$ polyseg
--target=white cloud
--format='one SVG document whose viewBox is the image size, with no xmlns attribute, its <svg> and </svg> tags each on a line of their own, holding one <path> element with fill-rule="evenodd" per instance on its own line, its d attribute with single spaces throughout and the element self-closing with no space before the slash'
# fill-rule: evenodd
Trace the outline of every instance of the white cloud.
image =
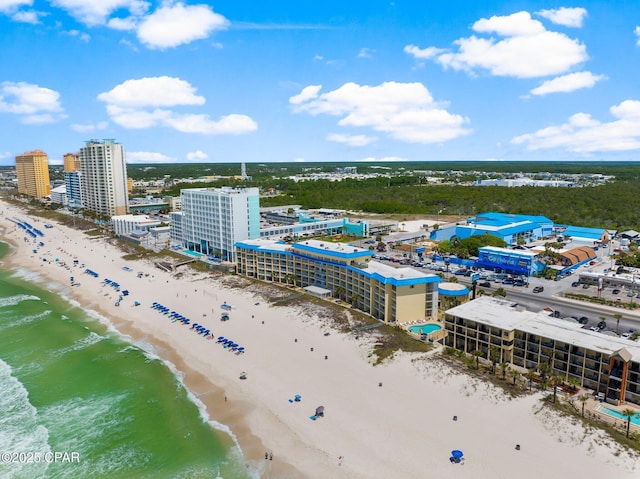
<svg viewBox="0 0 640 479">
<path fill-rule="evenodd" d="M 0 152 L 0 160 L 8 158 L 12 156 L 10 152 Z"/>
<path fill-rule="evenodd" d="M 311 85 L 304 88 L 300 93 L 289 98 L 290 103 L 295 105 L 300 104 L 312 99 L 317 98 L 319 90 L 323 87 L 320 85 Z"/>
<path fill-rule="evenodd" d="M 196 151 L 187 153 L 187 159 L 190 161 L 205 161 L 209 159 L 209 155 L 199 150 Z"/>
<path fill-rule="evenodd" d="M 34 24 L 39 24 L 39 17 L 43 14 L 32 10 L 27 11 L 19 11 L 13 14 L 11 18 L 15 21 L 23 23 Z"/>
<path fill-rule="evenodd" d="M 531 90 L 529 94 L 541 96 L 553 93 L 566 93 L 585 88 L 592 88 L 597 82 L 608 78 L 604 75 L 595 75 L 590 72 L 586 71 L 584 72 L 577 72 L 555 78 L 544 82 L 538 87 Z"/>
<path fill-rule="evenodd" d="M 33 0 L 0 0 L 0 12 L 5 13 L 11 13 L 15 11 L 22 6 L 30 6 L 33 4 Z"/>
<path fill-rule="evenodd" d="M 23 82 L 3 82 L 0 86 L 0 112 L 9 113 L 20 115 L 20 122 L 27 124 L 35 124 L 52 123 L 67 118 L 59 101 L 60 96 L 58 92 L 53 90 L 36 85 Z"/>
<path fill-rule="evenodd" d="M 640 26 L 636 26 L 636 27 L 634 30 L 635 35 L 638 37 L 637 43 L 636 41 L 637 46 L 640 46 Z"/>
<path fill-rule="evenodd" d="M 124 107 L 151 107 L 185 105 L 203 105 L 206 101 L 205 97 L 195 95 L 196 89 L 186 81 L 173 77 L 162 76 L 158 77 L 149 77 L 128 80 L 118 85 L 108 92 L 98 94 L 98 100 Z"/>
<path fill-rule="evenodd" d="M 334 133 L 327 136 L 327 140 L 336 142 L 346 144 L 350 146 L 365 146 L 377 140 L 377 137 L 373 137 L 365 135 L 356 135 L 338 134 Z"/>
<path fill-rule="evenodd" d="M 578 28 L 582 27 L 584 18 L 587 16 L 587 10 L 583 8 L 575 8 L 559 7 L 561 8 L 548 10 L 546 9 L 536 12 L 536 14 L 545 18 L 556 24 L 562 25 L 564 26 Z"/>
<path fill-rule="evenodd" d="M 429 47 L 422 49 L 414 45 L 406 45 L 403 51 L 408 54 L 412 55 L 415 59 L 430 59 L 441 53 L 445 52 L 445 50 L 439 48 L 433 47 Z"/>
<path fill-rule="evenodd" d="M 111 90 L 98 95 L 98 100 L 105 102 L 107 111 L 111 119 L 117 124 L 123 127 L 133 129 L 140 129 L 161 126 L 169 127 L 182 132 L 210 134 L 241 134 L 257 130 L 257 124 L 249 116 L 237 114 L 226 115 L 217 120 L 212 120 L 207 114 L 179 114 L 166 107 L 185 106 L 201 106 L 207 101 L 204 97 L 196 95 L 196 88 L 185 81 L 178 78 L 163 76 L 128 80 L 118 85 Z"/>
<path fill-rule="evenodd" d="M 138 28 L 137 33 L 139 40 L 148 47 L 161 49 L 174 47 L 200 39 L 206 38 L 215 30 L 227 29 L 229 21 L 223 16 L 216 13 L 207 5 L 185 6 L 182 2 L 164 6 L 142 20 Z"/>
<path fill-rule="evenodd" d="M 420 83 L 408 83 L 386 82 L 377 86 L 360 85 L 350 82 L 335 90 L 318 96 L 319 86 L 306 87 L 301 93 L 290 98 L 296 112 L 305 112 L 312 115 L 325 114 L 343 117 L 338 122 L 339 126 L 360 127 L 368 127 L 376 131 L 386 133 L 395 139 L 408 142 L 423 143 L 437 143 L 450 140 L 471 133 L 465 126 L 470 120 L 459 115 L 449 113 L 442 105 L 435 102 L 426 87 Z"/>
<path fill-rule="evenodd" d="M 89 26 L 102 25 L 106 23 L 109 16 L 119 10 L 126 10 L 135 15 L 142 15 L 149 9 L 149 2 L 142 0 L 51 0 L 51 4 L 65 10 L 72 16 L 79 21 Z"/>
<path fill-rule="evenodd" d="M 372 58 L 376 51 L 375 49 L 365 48 L 361 48 L 357 56 L 359 58 Z"/>
<path fill-rule="evenodd" d="M 89 133 L 97 131 L 106 129 L 108 126 L 108 122 L 104 121 L 103 122 L 84 124 L 71 124 L 70 127 L 74 131 L 82 133 Z"/>
<path fill-rule="evenodd" d="M 126 154 L 127 163 L 172 163 L 177 161 L 177 159 L 160 153 L 154 152 L 129 152 L 129 150 Z"/>
<path fill-rule="evenodd" d="M 89 41 L 91 37 L 87 33 L 76 30 L 72 30 L 64 32 L 64 34 L 74 37 L 76 37 L 85 42 L 85 43 Z"/>
<path fill-rule="evenodd" d="M 108 27 L 115 30 L 126 31 L 132 31 L 136 29 L 138 24 L 138 19 L 134 17 L 128 17 L 124 18 L 113 18 L 108 21 L 107 24 Z"/>
<path fill-rule="evenodd" d="M 566 123 L 541 129 L 535 132 L 518 136 L 511 140 L 511 144 L 523 145 L 530 151 L 556 148 L 578 153 L 587 154 L 599 152 L 608 152 L 640 150 L 640 101 L 632 100 L 627 100 L 611 107 L 608 112 L 616 119 L 607 123 L 603 123 L 593 118 L 588 113 L 578 113 L 571 116 Z"/>
<path fill-rule="evenodd" d="M 504 76 L 520 78 L 531 78 L 562 74 L 588 60 L 585 46 L 561 33 L 549 31 L 537 20 L 533 20 L 528 12 L 523 11 L 507 16 L 494 16 L 488 19 L 480 19 L 473 24 L 472 29 L 478 34 L 493 34 L 505 38 L 498 40 L 494 37 L 482 38 L 475 35 L 453 41 L 458 50 L 433 53 L 435 46 L 422 49 L 410 44 L 404 50 L 417 58 L 432 58 L 445 68 L 465 71 L 471 74 L 485 70 L 496 76 Z"/>
</svg>

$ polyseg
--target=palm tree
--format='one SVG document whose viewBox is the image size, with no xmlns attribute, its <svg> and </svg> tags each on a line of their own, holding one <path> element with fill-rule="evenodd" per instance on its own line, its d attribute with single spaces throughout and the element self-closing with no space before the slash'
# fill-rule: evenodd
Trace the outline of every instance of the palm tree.
<svg viewBox="0 0 640 479">
<path fill-rule="evenodd" d="M 554 404 L 556 402 L 557 388 L 564 382 L 562 377 L 554 375 L 549 378 L 549 382 L 552 387 L 553 385 L 553 400 Z"/>
<path fill-rule="evenodd" d="M 473 350 L 471 354 L 475 357 L 476 361 L 476 369 L 479 369 L 479 358 L 484 355 L 483 351 L 479 350 Z"/>
<path fill-rule="evenodd" d="M 582 403 L 582 417 L 584 417 L 584 413 L 586 402 L 589 398 L 589 395 L 585 394 L 581 394 L 583 395 L 579 396 L 579 399 Z"/>
<path fill-rule="evenodd" d="M 529 390 L 530 392 L 532 388 L 532 384 L 533 380 L 536 376 L 536 372 L 535 368 L 531 368 L 531 370 L 530 368 L 525 376 L 529 379 Z"/>
<path fill-rule="evenodd" d="M 616 319 L 616 332 L 618 335 L 619 331 L 619 325 L 620 321 L 622 318 L 622 314 L 614 314 L 614 318 Z"/>
<path fill-rule="evenodd" d="M 495 374 L 495 367 L 497 363 L 500 358 L 500 351 L 498 347 L 494 345 L 493 345 L 491 346 L 490 347 L 489 354 L 492 365 L 491 367 L 491 371 Z"/>
<path fill-rule="evenodd" d="M 501 362 L 500 365 L 503 380 L 506 380 L 506 376 L 507 372 L 509 369 L 509 364 L 506 362 Z"/>
<path fill-rule="evenodd" d="M 630 408 L 626 408 L 621 412 L 622 416 L 626 417 L 627 419 L 627 425 L 626 438 L 629 438 L 631 419 L 636 416 L 640 416 L 639 412 L 635 410 Z"/>
<path fill-rule="evenodd" d="M 513 385 L 515 386 L 517 380 L 520 376 L 521 374 L 518 370 L 514 369 L 510 369 L 510 374 L 513 380 Z"/>
<path fill-rule="evenodd" d="M 577 392 L 578 389 L 581 385 L 581 383 L 577 378 L 573 377 L 569 377 L 567 381 L 567 382 L 571 387 L 573 391 L 573 393 Z"/>
<path fill-rule="evenodd" d="M 540 375 L 543 380 L 547 379 L 548 376 L 551 371 L 551 367 L 550 367 L 549 363 L 542 363 L 540 364 L 539 364 L 538 368 Z"/>
</svg>

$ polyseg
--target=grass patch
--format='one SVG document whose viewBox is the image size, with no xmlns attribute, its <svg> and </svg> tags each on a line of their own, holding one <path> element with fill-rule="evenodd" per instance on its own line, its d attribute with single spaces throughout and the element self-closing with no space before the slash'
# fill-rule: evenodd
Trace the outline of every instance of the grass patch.
<svg viewBox="0 0 640 479">
<path fill-rule="evenodd" d="M 434 349 L 430 344 L 417 340 L 411 336 L 404 330 L 399 327 L 384 324 L 373 330 L 366 330 L 362 332 L 370 331 L 376 335 L 376 343 L 374 344 L 373 353 L 375 357 L 374 365 L 382 364 L 385 360 L 392 358 L 396 352 L 400 351 L 409 352 L 426 352 Z M 373 318 L 372 321 L 377 322 Z"/>
</svg>

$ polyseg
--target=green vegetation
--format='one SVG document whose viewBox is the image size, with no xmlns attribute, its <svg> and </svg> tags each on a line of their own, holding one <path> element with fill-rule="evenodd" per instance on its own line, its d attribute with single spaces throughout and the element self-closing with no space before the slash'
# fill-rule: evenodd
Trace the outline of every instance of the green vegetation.
<svg viewBox="0 0 640 479">
<path fill-rule="evenodd" d="M 429 344 L 418 340 L 414 338 L 405 331 L 398 327 L 384 324 L 374 330 L 376 334 L 381 333 L 376 338 L 376 342 L 373 349 L 373 354 L 375 357 L 374 365 L 380 364 L 387 359 L 392 357 L 397 351 L 414 352 L 425 352 L 433 349 Z"/>
<path fill-rule="evenodd" d="M 596 173 L 615 176 L 615 180 L 601 185 L 570 188 L 521 187 L 515 188 L 470 186 L 476 179 L 500 177 L 493 162 L 411 162 L 358 164 L 358 173 L 386 175 L 361 180 L 347 179 L 340 181 L 325 180 L 296 182 L 287 176 L 325 172 L 333 172 L 345 163 L 297 163 L 265 164 L 247 163 L 247 173 L 252 180 L 243 180 L 238 177 L 240 170 L 240 164 L 208 164 L 128 165 L 128 173 L 135 180 L 186 178 L 196 179 L 205 176 L 226 176 L 217 182 L 174 184 L 161 192 L 167 195 L 178 195 L 181 188 L 227 186 L 256 186 L 264 192 L 270 189 L 280 194 L 261 197 L 261 206 L 273 206 L 299 204 L 306 208 L 334 208 L 385 214 L 403 214 L 469 216 L 485 211 L 547 216 L 556 223 L 615 229 L 640 229 L 640 218 L 634 213 L 640 209 L 640 169 L 636 163 L 590 162 L 506 162 L 499 165 L 500 173 L 539 172 L 570 174 L 585 174 Z M 439 177 L 443 184 L 436 185 L 428 184 L 427 177 Z"/>
<path fill-rule="evenodd" d="M 442 253 L 447 253 L 455 255 L 461 258 L 467 258 L 478 255 L 478 248 L 486 246 L 506 247 L 508 245 L 502 239 L 485 233 L 484 235 L 472 236 L 468 238 L 461 240 L 455 237 L 450 240 L 441 241 L 437 247 L 437 252 Z"/>
</svg>

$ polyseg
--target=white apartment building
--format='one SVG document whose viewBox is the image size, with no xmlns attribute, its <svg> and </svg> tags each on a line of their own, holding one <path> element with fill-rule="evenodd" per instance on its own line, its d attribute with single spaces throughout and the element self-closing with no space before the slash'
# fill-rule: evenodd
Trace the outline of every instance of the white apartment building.
<svg viewBox="0 0 640 479">
<path fill-rule="evenodd" d="M 128 211 L 128 196 L 126 163 L 124 146 L 111 139 L 106 139 L 101 142 L 97 140 L 90 140 L 86 142 L 86 146 L 80 149 L 80 162 L 82 174 L 82 179 L 81 183 L 83 207 L 103 216 L 125 215 Z"/>
<path fill-rule="evenodd" d="M 185 248 L 204 254 L 217 256 L 226 261 L 235 261 L 236 257 L 234 244 L 240 241 L 259 238 L 260 232 L 259 194 L 258 188 L 240 188 L 223 187 L 215 188 L 182 189 L 181 194 L 182 212 L 181 219 L 182 243 Z"/>
</svg>

